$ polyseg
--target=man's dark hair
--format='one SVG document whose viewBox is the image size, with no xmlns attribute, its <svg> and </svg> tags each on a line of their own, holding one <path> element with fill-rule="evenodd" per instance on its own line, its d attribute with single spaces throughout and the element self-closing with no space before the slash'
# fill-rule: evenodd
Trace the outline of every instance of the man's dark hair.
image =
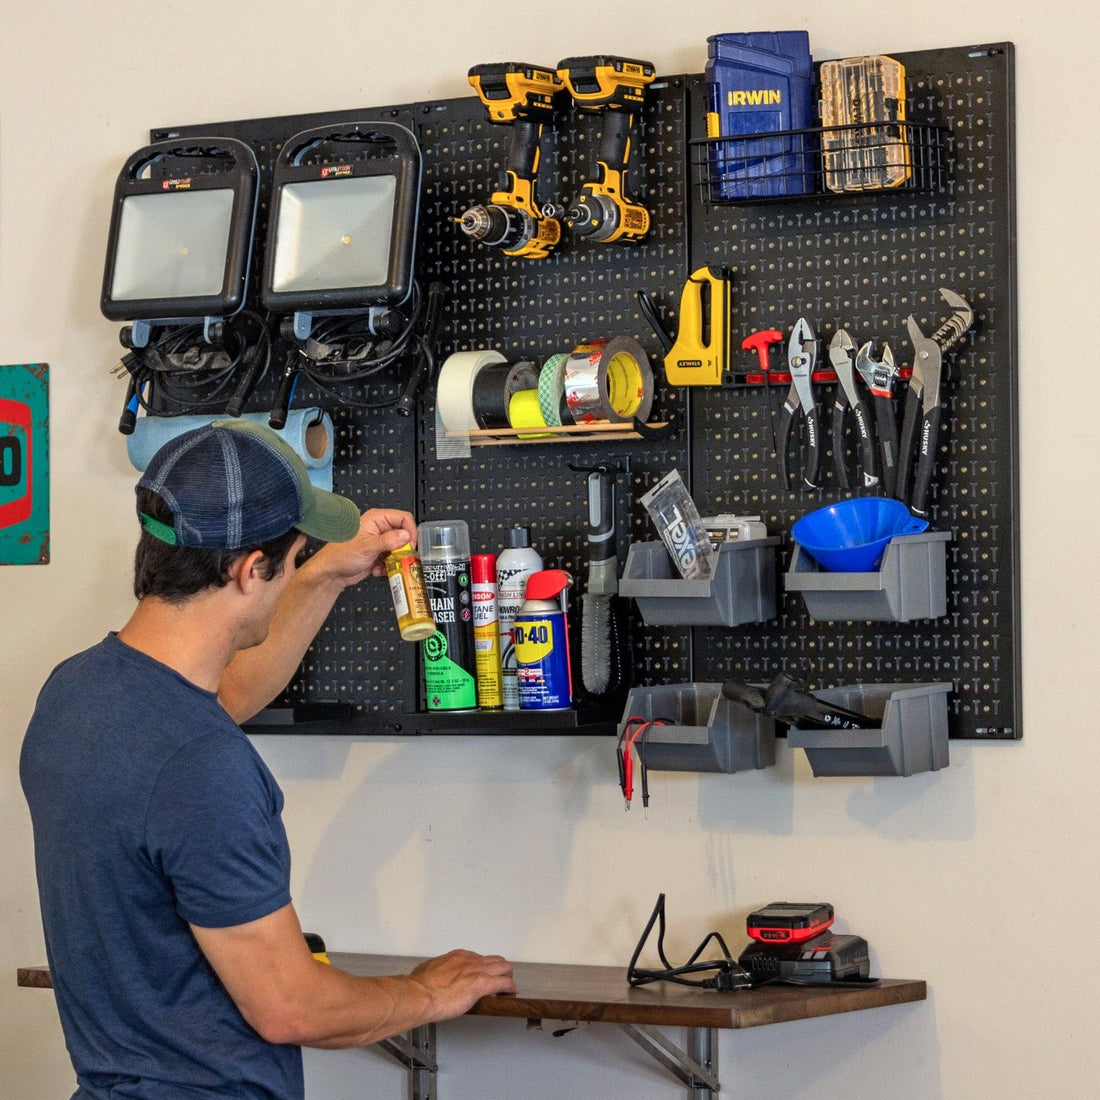
<svg viewBox="0 0 1100 1100">
<path fill-rule="evenodd" d="M 262 578 L 271 580 L 280 574 L 287 554 L 299 535 L 298 529 L 292 528 L 282 535 L 254 547 L 226 550 L 214 550 L 171 546 L 143 529 L 135 554 L 134 577 L 134 593 L 137 598 L 154 597 L 173 603 L 180 603 L 210 586 L 222 587 L 228 582 L 228 572 L 235 561 L 259 549 L 264 555 L 259 564 Z M 161 497 L 149 489 L 139 488 L 137 495 L 138 510 L 169 525 L 174 521 L 170 510 Z"/>
</svg>

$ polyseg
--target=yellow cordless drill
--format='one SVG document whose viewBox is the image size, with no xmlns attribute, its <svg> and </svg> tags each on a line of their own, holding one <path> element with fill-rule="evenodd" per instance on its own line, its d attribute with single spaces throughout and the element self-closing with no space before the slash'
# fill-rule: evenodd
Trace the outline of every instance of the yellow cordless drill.
<svg viewBox="0 0 1100 1100">
<path fill-rule="evenodd" d="M 472 205 L 456 220 L 468 237 L 503 249 L 506 254 L 535 259 L 544 257 L 560 242 L 561 226 L 557 218 L 544 212 L 537 204 L 535 192 L 543 127 L 553 117 L 555 96 L 563 90 L 563 84 L 555 70 L 521 63 L 495 63 L 476 66 L 469 70 L 467 78 L 488 110 L 491 122 L 509 125 L 512 129 L 507 162 L 498 189 L 491 196 L 488 205 Z"/>
<path fill-rule="evenodd" d="M 585 182 L 567 215 L 569 226 L 580 235 L 601 243 L 636 243 L 649 232 L 650 218 L 645 207 L 629 201 L 625 194 L 625 180 L 629 158 L 634 112 L 644 103 L 645 87 L 655 79 L 653 63 L 609 56 L 568 57 L 559 62 L 557 71 L 579 110 L 605 112 L 594 179 Z"/>
</svg>

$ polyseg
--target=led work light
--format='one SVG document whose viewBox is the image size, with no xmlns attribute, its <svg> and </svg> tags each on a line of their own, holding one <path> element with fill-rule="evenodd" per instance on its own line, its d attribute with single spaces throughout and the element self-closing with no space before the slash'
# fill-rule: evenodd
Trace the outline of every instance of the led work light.
<svg viewBox="0 0 1100 1100">
<path fill-rule="evenodd" d="M 293 314 L 293 336 L 303 341 L 309 338 L 314 315 L 357 314 L 381 315 L 405 302 L 411 293 L 421 164 L 419 147 L 413 134 L 401 125 L 379 122 L 360 122 L 301 131 L 286 142 L 275 165 L 261 295 L 265 307 L 273 313 Z"/>
<path fill-rule="evenodd" d="M 108 319 L 132 322 L 129 345 L 144 347 L 153 324 L 172 325 L 202 323 L 208 335 L 210 323 L 237 313 L 244 306 L 257 201 L 259 169 L 252 149 L 236 139 L 213 137 L 152 144 L 136 151 L 126 162 L 116 182 L 100 308 Z"/>
</svg>

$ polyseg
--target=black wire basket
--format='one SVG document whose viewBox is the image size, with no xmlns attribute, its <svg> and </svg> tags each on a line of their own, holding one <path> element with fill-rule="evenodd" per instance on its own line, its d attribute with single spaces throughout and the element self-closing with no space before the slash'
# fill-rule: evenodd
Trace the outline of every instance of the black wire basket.
<svg viewBox="0 0 1100 1100">
<path fill-rule="evenodd" d="M 694 174 L 704 202 L 717 205 L 797 199 L 815 195 L 867 195 L 891 192 L 941 192 L 947 189 L 947 150 L 949 134 L 946 128 L 932 124 L 890 121 L 751 134 L 695 140 L 690 143 Z"/>
</svg>

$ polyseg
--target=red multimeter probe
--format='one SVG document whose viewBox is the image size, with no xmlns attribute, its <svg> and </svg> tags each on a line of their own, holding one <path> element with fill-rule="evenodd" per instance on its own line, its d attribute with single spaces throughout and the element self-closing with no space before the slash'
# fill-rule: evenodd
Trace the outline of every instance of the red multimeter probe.
<svg viewBox="0 0 1100 1100">
<path fill-rule="evenodd" d="M 746 929 L 749 937 L 761 943 L 784 944 L 799 944 L 811 939 L 828 929 L 834 921 L 834 907 L 828 903 L 800 903 L 774 902 L 749 914 Z"/>
</svg>

